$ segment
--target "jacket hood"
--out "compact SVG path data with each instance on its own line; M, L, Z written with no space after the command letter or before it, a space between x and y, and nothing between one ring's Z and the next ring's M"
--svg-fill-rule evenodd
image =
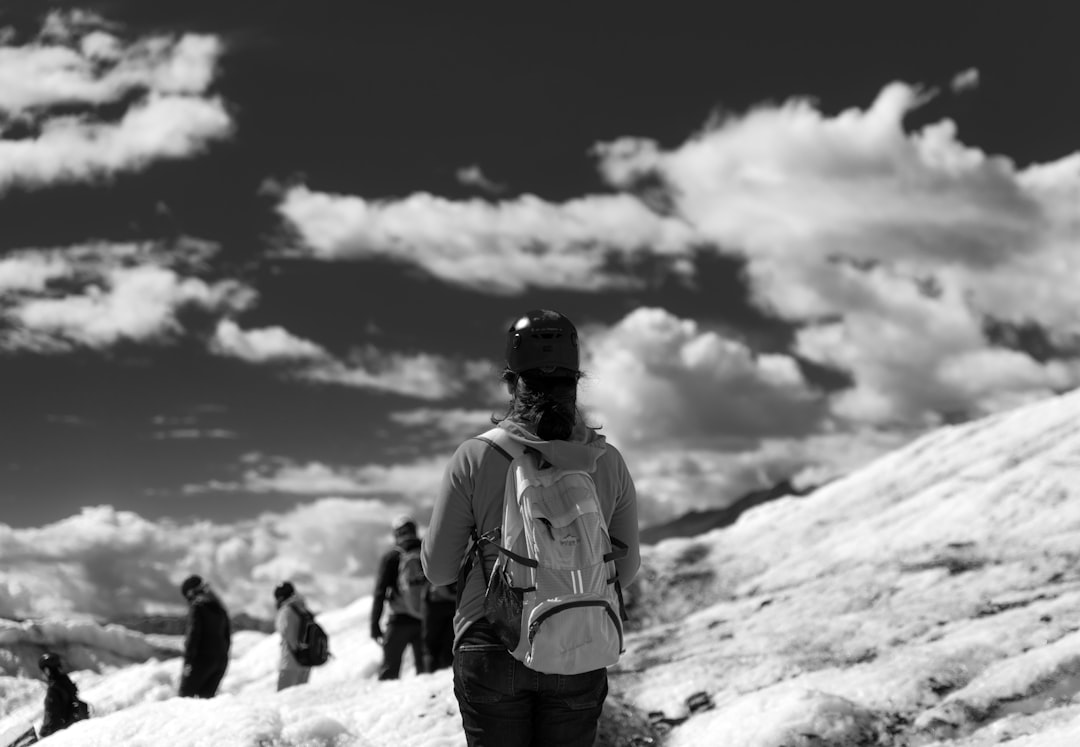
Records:
M302 607L305 606L305 601L302 595L296 592L293 593L293 594L277 603L277 608L280 609L280 608L294 604L298 604Z
M595 470L597 461L606 450L606 438L587 426L579 419L576 423L569 439L548 441L540 439L522 423L509 420L502 421L500 425L514 440L524 446L538 451L546 460L557 468L567 470L580 470L591 472Z

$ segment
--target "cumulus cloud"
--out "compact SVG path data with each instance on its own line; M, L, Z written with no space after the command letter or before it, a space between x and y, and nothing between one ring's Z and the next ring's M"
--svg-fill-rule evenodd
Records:
M105 348L124 340L144 342L168 338L182 331L176 314L185 307L192 306L212 310L227 309L235 305L234 283L208 283L198 278L184 278L168 268L148 266L109 269L101 279L102 285L90 284L80 293L53 298L33 298L23 300L7 315L28 333L45 336L54 341L94 348Z
M973 415L1078 384L1075 360L1037 361L1021 350L1002 350L984 332L990 321L1038 325L1057 343L1077 351L1078 323L1068 288L1078 269L1074 247L1079 214L1080 164L1074 154L1054 163L1019 169L1012 161L964 145L948 119L908 133L903 117L927 98L911 85L891 84L865 110L851 109L830 118L800 99L719 121L677 148L667 151L651 140L625 139L596 146L601 171L613 186L629 190L642 183L661 185L673 210L716 248L743 257L753 302L798 328L794 353L846 373L855 385L834 398L834 415L869 424L933 424L948 414ZM964 374L987 363L1000 369L992 379Z
M506 186L493 181L486 176L478 165L473 164L467 167L459 168L455 173L457 180L463 185L475 187L483 191L493 194L499 194L505 191Z
M70 274L70 265L57 257L44 254L25 253L0 258L0 294L15 292L43 292L48 282Z
M415 462L394 464L369 464L361 466L334 466L315 461L299 463L283 458L272 458L250 453L244 460L247 464L240 479L234 482L218 482L205 485L192 485L185 488L188 493L204 492L208 490L256 493L279 493L309 496L349 495L356 496L395 496L399 498L413 498L430 497L439 483L446 460L445 456L426 458Z
M914 429L890 429L862 428L840 432L825 432L799 438L765 438L751 448L735 450L694 447L669 448L658 442L647 448L632 447L625 452L638 491L640 524L647 526L669 521L688 512L723 508L731 505L751 491L771 488L787 479L798 489L813 489L864 466L884 454L905 445L920 432Z
M581 402L604 428L621 444L692 443L707 438L729 449L751 446L766 436L807 434L818 426L824 414L823 397L806 382L796 362L789 356L777 354L756 354L744 343L700 326L693 320L678 318L661 308L640 308L609 328L582 329L586 376L582 384Z
M122 171L137 170L158 159L184 157L201 151L207 143L228 133L231 123L220 101L163 95L131 108L119 122L107 124L89 121L83 117L58 117L46 123L37 137L23 140L0 140L0 191L17 183L29 186L41 186L56 182L84 181Z
M140 169L159 159L188 157L203 151L210 142L231 135L233 123L221 99L208 94L222 50L220 40L209 35L151 36L128 42L115 35L96 15L52 13L38 38L16 46L11 39L0 42L0 118L23 122L33 131L26 138L0 138L0 192L16 184L39 188L51 183L89 180ZM117 121L100 119L101 105L132 102ZM63 107L64 114L55 114L55 107Z
M95 244L57 249L20 250L0 260L0 319L7 323L0 335L0 349L61 352L80 347L104 349L125 341L156 344L168 341L184 333L179 315L184 309L197 308L213 314L233 313L247 308L254 300L254 290L233 280L209 280L198 276L217 247L193 240L172 247L149 244Z
M253 520L232 524L153 522L134 514L106 506L86 507L76 516L40 528L14 529L0 523L0 607L8 616L71 616L82 614L105 618L134 613L177 613L184 609L177 586L188 573L200 573L220 591L233 612L243 610L267 619L273 614L271 589L280 581L289 577L304 587L306 595L317 608L342 607L370 592L379 552L390 543L388 518L401 507L375 499L328 498L298 507L286 513L267 513Z
M325 260L384 258L416 266L447 282L496 293L518 292L528 287L593 290L640 285L640 278L619 269L619 263L646 255L661 255L675 260L686 259L693 234L683 222L656 214L632 195L597 195L555 204L530 195L493 204L482 200L452 201L422 192L398 201L369 201L360 197L322 193L300 186L288 189L277 209L297 231L304 243L304 251Z
M640 284L627 258L663 256L683 273L693 273L692 249L732 253L743 260L751 299L763 311L790 323L797 332L791 354L838 370L854 384L830 400L834 416L858 425L932 424L957 415L971 416L1078 384L1076 356L1080 354L1080 318L1075 314L1070 281L1080 270L1074 248L1080 212L1080 155L1022 169L1010 160L963 144L952 121L941 120L910 132L904 118L935 95L904 83L887 85L870 105L826 116L810 101L797 99L717 120L681 145L667 150L647 138L625 138L595 146L599 171L618 193L554 204L529 196L497 202L452 201L421 193L402 200L379 201L294 187L285 193L278 210L297 230L311 256L332 260L383 257L418 266L446 281L492 292L518 293L539 287L594 291ZM1037 360L1020 348L1006 350L985 331L994 324L1035 325L1057 347L1058 360ZM1002 368L994 380L963 375L976 361ZM977 83L977 70L958 74L953 87L966 88ZM663 400L671 391L660 386L651 395Z
M498 408L484 409L469 409L459 408L441 409L426 407L394 412L389 415L391 421L417 431L433 432L449 439L460 441L482 432L491 427L491 415L498 413Z
M292 374L300 379L312 382L363 388L427 400L447 399L464 393L480 384L483 365L475 361L463 361L429 353L409 353L382 350L370 345L353 348L345 359L329 358L299 369Z
M218 324L210 348L220 354L241 359L253 363L322 359L328 357L328 353L319 345L296 336L279 326L248 330L241 329L237 323L230 319L223 319Z

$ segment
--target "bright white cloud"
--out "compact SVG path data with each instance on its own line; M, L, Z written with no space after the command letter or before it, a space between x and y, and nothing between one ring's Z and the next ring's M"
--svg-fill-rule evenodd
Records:
M527 287L586 289L635 286L641 282L630 273L611 267L611 261L656 254L677 258L685 257L693 234L683 222L658 215L630 195L597 195L555 204L527 195L494 204L481 200L455 202L421 192L399 201L369 201L359 197L318 193L301 186L287 191L278 210L293 225L312 254L321 259L358 259L380 257L418 266L442 280L491 292L518 292Z
M992 323L1039 325L1065 355L1080 355L1080 317L1075 314L1071 278L1080 273L1075 247L1080 216L1080 154L1021 170L1011 161L962 144L952 121L942 120L912 132L904 127L905 116L934 95L898 82L885 87L869 107L827 116L805 99L760 106L742 115L719 120L680 146L667 151L648 139L626 138L596 146L599 170L620 193L555 204L529 196L493 203L477 200L456 202L421 193L394 202L320 193L301 186L286 191L279 208L315 256L330 260L382 257L420 266L446 281L491 291L520 292L531 286L594 290L643 282L616 259L661 255L689 273L691 247L734 253L746 261L745 275L754 303L798 328L796 354L840 370L855 382L851 390L833 398L835 416L871 424L941 422L942 414L975 414L1078 384L1076 360L1022 362L1025 352L999 350L984 330ZM1010 361L994 384L966 385L956 373L970 360ZM658 402L673 397L671 390L645 377L646 392ZM702 343L702 349L682 351L686 358L718 356L716 343ZM966 88L977 82L977 71L964 71L954 84ZM646 207L646 193L659 196L665 215ZM794 363L785 358L773 375L791 375ZM641 407L627 394L629 412Z
M380 551L391 543L388 518L403 507L400 496L389 502L373 498L328 498L304 504L286 513L266 514L253 520L232 524L151 522L135 514L106 506L88 507L76 516L40 528L16 529L0 525L0 616L16 617L49 615L111 618L119 614L177 612L184 605L177 586L188 573L200 573L228 596L231 608L266 618L270 588L284 577L302 582L310 599L321 608L345 606L369 591ZM366 477L370 495L376 485L409 487L405 469L380 475L374 470Z
M815 429L824 413L821 396L807 384L793 358L779 354L755 354L743 343L656 308L642 308L632 312L610 329L582 329L587 378L581 384L581 402L618 444L691 443L707 437L717 444L752 446L761 437L783 434L805 434Z
M7 320L9 329L0 336L0 347L11 350L28 349L44 352L62 352L77 346L104 349L124 340L145 343L164 343L184 333L178 313L192 307L214 314L231 314L247 309L255 300L254 290L233 280L210 281L199 277L209 259L218 249L213 245L191 240L174 245L138 244L94 244L56 249L22 250L0 260L0 318Z
M0 139L0 192L16 183L36 187L56 182L85 181L143 168L157 159L188 157L205 149L210 142L229 136L234 126L221 100L205 95L214 78L223 47L217 37L193 34L176 37L152 36L126 43L94 15L74 13L51 13L39 38L23 45L13 45L11 38L0 42L0 113L34 124L35 133L22 139ZM134 102L117 122L96 119L92 108L128 98ZM50 116L50 108L61 105L66 108L86 106L85 114Z
M222 48L219 40L212 36L187 34L178 38L151 37L128 44L113 34L98 30L62 42L41 40L22 46L0 45L0 110L10 115L39 110L60 104L100 105L117 101L133 92L154 91L159 93L200 94L207 90L215 75Z
M502 412L495 406L489 409L464 409L460 408L440 409L427 407L391 413L389 417L391 421L414 430L433 431L452 441L460 441L483 432L491 427L491 416Z
M900 83L886 87L869 108L827 117L805 100L764 107L720 122L678 148L665 152L651 140L627 139L597 146L601 171L613 185L630 189L643 180L662 183L675 211L719 249L743 256L753 299L764 309L799 326L797 353L848 373L856 385L835 399L837 415L870 422L939 422L942 411L973 414L1077 384L1074 363L1018 362L1024 354L996 351L983 329L990 319L1046 326L1049 338L1075 346L1080 337L1069 280L1077 274L1076 229L1080 216L1078 156L1021 171L1012 162L961 144L953 123L944 120L910 134L903 126L904 116L926 99L919 91ZM967 385L954 373L972 359L1010 361L993 387Z
M114 268L105 273L103 286L91 284L82 293L58 298L32 298L24 301L9 315L19 324L31 332L94 348L108 347L122 340L145 342L168 338L182 331L176 312L189 305L211 310L226 310L235 304L234 284L230 282L210 284L198 278L183 278L170 269L151 265L130 268Z
M345 360L327 359L297 370L294 375L303 380L325 384L332 384L370 389L376 391L428 400L446 399L462 393L476 385L479 367L473 362L457 360L434 354L384 351L369 345L353 349Z
M63 277L71 272L68 264L54 256L27 253L22 255L8 256L0 259L0 296L9 292L42 292L49 281Z
M329 356L324 349L316 344L298 337L279 326L248 330L243 330L231 319L223 319L218 324L211 347L215 352L255 363L320 359Z
M118 124L91 122L79 117L59 117L46 122L37 138L22 140L0 140L0 191L16 183L39 186L55 182L83 181L142 168L157 159L185 157L202 151L210 141L226 136L231 131L231 121L220 100L209 100L190 97L164 96L153 98L130 109Z
M244 469L242 477L236 482L216 482L205 485L192 485L185 488L188 493L204 492L208 490L265 493L282 493L306 496L356 495L361 496L392 496L413 500L430 497L440 481L448 456L429 457L412 463L382 464L373 463L358 467L348 466L333 466L318 462L297 463L290 460L266 458L256 454L245 458L250 465Z

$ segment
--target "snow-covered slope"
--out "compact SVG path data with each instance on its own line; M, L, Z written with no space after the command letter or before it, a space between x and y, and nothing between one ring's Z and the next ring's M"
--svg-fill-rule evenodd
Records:
M313 673L310 685L276 693L277 637L255 632L243 632L234 636L232 659L218 697L206 702L174 697L181 663L178 658L150 659L126 666L101 665L100 672L78 670L71 675L80 688L80 695L94 707L95 717L50 737L46 743L87 747L155 745L183 746L302 745L463 744L448 670L418 677L407 654L402 681L379 683L374 677L381 655L379 647L368 637L370 598L363 598L347 608L318 616L331 637L333 659ZM1 679L5 714L0 720L0 734L29 722L40 722L44 684L33 679ZM48 626L56 641L63 643L79 635L85 638L86 622L67 628L56 622ZM133 660L141 657L144 636L131 634L121 652ZM34 626L8 626L8 641L17 638L16 628L22 627L26 638L37 638ZM9 697L21 705L10 708Z
M668 622L634 636L615 680L638 706L674 717L685 715L684 698L697 690L708 690L716 707L673 729L670 744L780 745L929 744L993 745L1006 736L1043 732L1036 744L1080 744L1080 708L1070 702L1080 687L1080 437L1080 393L1076 392L976 422L942 429L805 498L782 499L747 513L732 527L695 538L666 541L647 552L648 569L637 602Z
M1073 393L974 423L942 429L807 497L783 499L747 512L734 526L694 538L670 540L646 549L644 579L633 595L636 614L651 623L627 638L627 654L611 674L612 691L669 726L668 744L737 747L890 745L978 747L1007 741L1017 747L1080 745L1080 705L1071 701L1080 688L1080 395ZM110 655L95 654L95 668L74 675L98 716L48 739L47 744L95 747L110 745L272 745L464 745L449 671L417 676L410 668L400 682L380 683L373 678L381 652L367 636L368 598L321 618L331 634L335 658L303 687L275 694L276 638L255 632L238 634L221 696L208 703L174 698L179 660L155 658L170 642L107 632ZM0 678L0 735L39 717L42 684L25 678ZM62 640L73 636L62 625L0 628L5 642L26 646L43 629ZM688 711L687 698L703 691L712 707Z

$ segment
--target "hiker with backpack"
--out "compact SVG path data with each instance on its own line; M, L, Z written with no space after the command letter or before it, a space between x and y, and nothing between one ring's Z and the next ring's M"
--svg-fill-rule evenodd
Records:
M417 523L410 516L401 516L392 525L395 546L384 554L380 560L373 597L371 616L371 637L383 646L383 660L378 673L378 680L390 680L399 678L402 658L406 648L411 648L417 673L424 671L424 649L422 633L423 600L428 585L420 558L421 542L417 534ZM384 604L388 604L390 610L384 635L381 625Z
M311 645L307 626L314 620L314 616L307 608L304 600L290 581L284 581L274 588L273 592L277 609L275 620L275 630L280 637L280 652L277 687L278 691L308 682L314 661L307 656L307 650Z
M617 661L622 649L624 613L619 585L631 583L640 565L636 491L622 455L585 422L577 406L577 383L581 376L578 333L568 318L555 311L533 309L518 319L507 329L503 380L511 398L505 417L492 419L496 427L461 444L447 465L421 552L425 571L432 584L459 583L460 601L455 615L454 688L468 745L593 745L607 689L607 667Z

